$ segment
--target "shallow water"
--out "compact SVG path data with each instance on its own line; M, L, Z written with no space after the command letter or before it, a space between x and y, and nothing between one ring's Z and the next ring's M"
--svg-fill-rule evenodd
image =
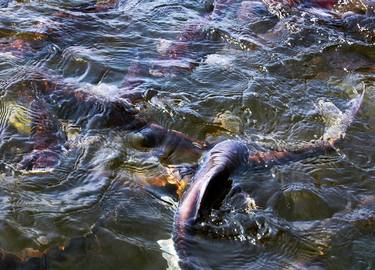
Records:
M355 92L366 90L364 103L345 139L334 153L254 171L250 170L232 176L233 182L253 198L258 207L254 212L214 210L191 241L190 260L199 267L218 269L369 269L375 268L375 128L375 19L373 10L356 5L341 5L332 10L302 6L291 8L275 5L266 6L259 1L224 1L224 9L218 3L212 12L213 1L119 0L121 1L4 1L0 10L0 94L0 171L0 248L21 257L29 248L47 252L57 246L66 247L63 256L49 261L50 269L164 269L176 266L176 257L170 251L174 215L181 190L176 191L177 171L185 170L189 180L201 155L184 149L163 147L145 147L140 144L138 130L114 119L108 111L108 105L129 93L157 90L158 94L129 105L129 118L119 120L133 122L133 116L183 133L197 140L213 143L228 138L278 147L318 138L323 134L324 124L313 106L320 99L330 100L342 109ZM46 146L59 156L58 165L42 167L53 160L40 158L41 166L30 169L24 159L34 150ZM227 206L235 203L227 198Z

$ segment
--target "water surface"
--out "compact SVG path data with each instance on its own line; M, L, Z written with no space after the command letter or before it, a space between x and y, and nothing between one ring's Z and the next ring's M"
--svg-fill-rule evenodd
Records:
M0 76L1 82L0 115L0 172L0 248L20 256L30 249L46 251L58 246L67 248L62 259L50 261L50 269L170 269L177 258L169 252L174 217L180 193L176 188L176 171L186 170L188 180L202 156L173 149L166 157L165 149L139 146L137 129L120 124L108 115L107 106L125 94L155 90L159 94L128 105L132 115L183 133L197 140L213 143L229 138L277 147L318 138L323 134L324 124L313 104L320 99L330 100L342 109L351 97L366 89L364 104L346 138L335 153L255 171L249 170L232 177L233 182L254 199L259 209L250 212L213 210L191 247L191 255L200 267L223 269L369 269L375 268L375 183L375 105L375 19L373 10L359 6L364 1L350 1L352 5L337 5L333 11L322 7L299 6L292 8L255 1L224 1L224 7L220 9L220 1L183 0L121 1L5 1L0 10ZM36 148L46 144L61 157L54 169L22 167L22 160ZM35 122L42 135L35 133ZM76 96L80 102L73 102L71 96Z

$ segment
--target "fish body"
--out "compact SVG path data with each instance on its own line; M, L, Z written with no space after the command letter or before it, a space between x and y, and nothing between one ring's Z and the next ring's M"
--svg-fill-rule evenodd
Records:
M244 142L233 140L227 140L217 144L211 150L207 152L203 161L193 179L192 183L183 196L175 215L173 234L176 250L183 266L187 268L195 268L189 266L188 245L186 241L190 236L194 235L194 225L208 215L211 209L219 206L231 189L232 184L229 178L235 171L242 167L252 168L265 167L276 164L299 160L309 157L317 156L333 150L337 142L344 138L347 130L353 121L363 101L364 92L359 94L348 103L348 108L345 112L341 112L333 103L320 101L316 107L327 124L324 134L320 140L312 141L293 147L279 150L259 151L257 146L246 145Z

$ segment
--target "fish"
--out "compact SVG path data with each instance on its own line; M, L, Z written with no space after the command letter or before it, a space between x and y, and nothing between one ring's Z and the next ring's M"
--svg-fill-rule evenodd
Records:
M36 250L31 248L24 251L24 255L19 255L0 249L0 269L13 270L21 269L30 270L47 270L53 268L54 263L59 262L67 261L72 258L76 258L77 255L82 256L91 251L100 250L99 245L95 238L95 234L91 232L84 236L76 237L69 240L67 244L63 245L55 245L43 251Z
M189 256L187 239L194 234L194 225L208 216L211 209L219 206L231 189L232 185L230 176L242 167L249 169L263 168L278 164L295 161L328 153L334 150L337 143L344 139L347 130L352 123L363 101L365 90L361 94L357 94L348 104L348 109L342 112L331 102L324 101L320 100L315 106L326 123L326 127L323 135L321 139L308 142L292 147L279 150L260 151L256 144L247 144L238 140L226 140L217 144L210 150L206 154L198 170L194 176L190 185L183 195L174 217L173 234L172 232L175 248L180 260L180 265L184 268L192 269L198 266L190 260Z
M99 130L109 128L118 128L129 133L136 148L149 149L158 149L159 156L165 160L176 160L185 157L194 157L199 158L208 147L206 143L195 139L181 132L167 128L147 120L138 115L139 111L136 105L141 102L146 102L158 94L156 89L135 89L127 87L118 90L122 93L115 97L102 95L96 86L82 86L66 80L61 76L56 75L50 70L43 70L33 69L28 75L18 80L14 84L23 83L22 90L17 90L18 99L15 105L10 106L6 101L0 103L1 115L0 127L6 128L10 125L23 135L29 135L29 140L32 144L32 151L25 154L15 169L24 173L31 173L35 171L49 171L58 166L62 157L69 151L69 143L61 125L61 121L72 121L74 126L80 127L82 133L92 130ZM37 89L34 94L33 89Z

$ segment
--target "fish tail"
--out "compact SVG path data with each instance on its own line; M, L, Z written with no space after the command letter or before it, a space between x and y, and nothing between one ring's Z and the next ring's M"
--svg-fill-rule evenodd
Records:
M324 154L335 149L335 144L345 137L347 130L352 123L362 104L365 91L360 94L356 93L355 97L347 103L347 109L343 112L331 102L324 101L320 100L315 106L324 120L326 127L323 135L321 139L290 146L282 147L282 149L251 153L249 160L253 167L261 167L284 163L290 161L295 161Z
M347 130L352 123L361 106L365 92L364 89L361 94L356 93L356 96L347 103L347 109L343 112L339 109L331 102L323 101L321 100L315 105L318 110L323 118L326 126L322 139L328 141L332 144L336 143L339 140L344 138Z

